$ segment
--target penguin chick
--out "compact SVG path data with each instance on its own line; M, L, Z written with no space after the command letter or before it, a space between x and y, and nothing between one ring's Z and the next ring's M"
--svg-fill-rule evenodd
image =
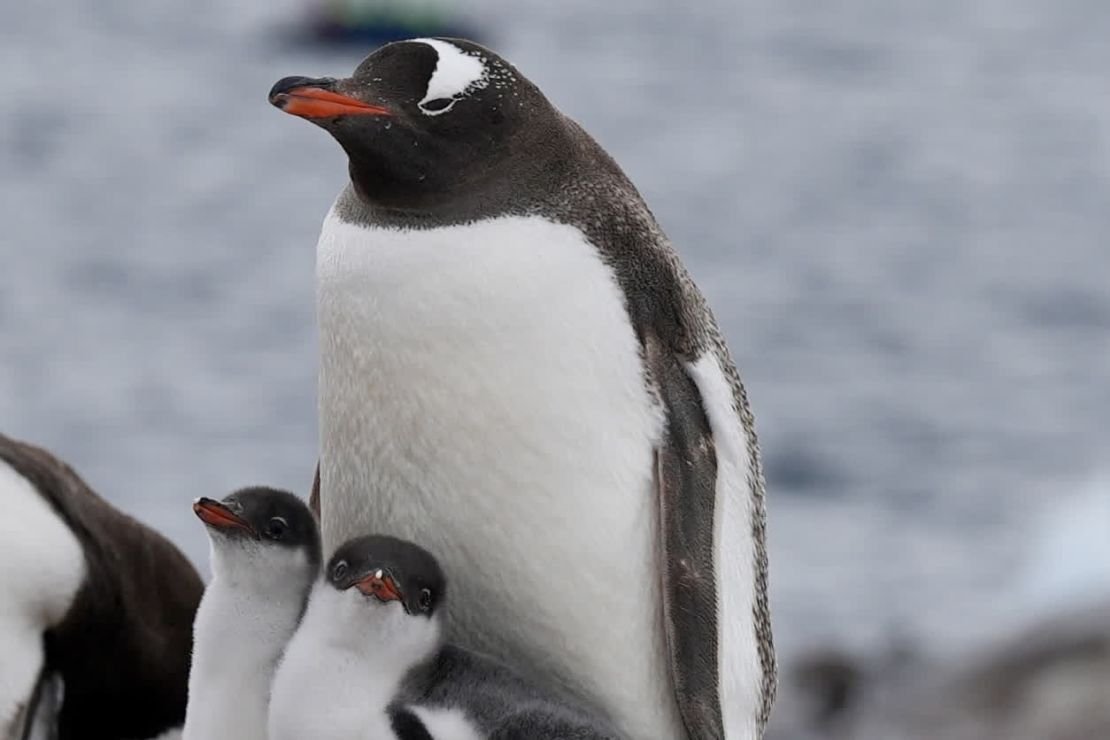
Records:
M202 497L194 502L193 510L206 526L210 541L212 580L203 595L194 626L194 651L183 739L188 740L264 740L271 683L275 668L304 611L307 596L320 570L321 546L317 522L305 503L290 492L261 487L241 489L220 501Z
M600 740L620 737L606 720L552 692L528 682L507 667L486 656L445 643L443 626L446 608L447 580L436 558L416 544L388 536L374 535L351 540L338 549L312 593L304 620L290 644L275 677L270 714L271 739L353 740L366 737L405 740L463 740L528 738L532 740Z

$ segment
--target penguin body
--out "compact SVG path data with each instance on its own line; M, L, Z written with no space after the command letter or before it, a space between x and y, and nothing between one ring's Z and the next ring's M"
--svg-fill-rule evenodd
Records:
M0 435L0 500L6 511L0 522L0 664L0 736L7 732L19 738L29 722L37 735L66 740L78 738L153 738L179 728L184 718L193 618L204 586L185 557L167 539L125 515L95 494L73 470L44 450Z
M368 484L382 496L332 496L321 509L324 529L336 542L352 537L361 522L377 521L386 532L423 542L441 553L454 583L474 579L481 587L457 592L448 620L466 634L466 646L556 676L564 665L592 666L580 685L588 694L617 691L614 702L632 707L647 699L641 715L645 727L673 727L677 721L668 683L656 679L668 671L655 605L661 599L653 540L652 449L665 421L642 382L637 342L625 319L619 289L579 231L535 217L512 217L465 226L397 233L345 224L333 213L321 239L319 272L323 449L336 453L322 462L323 491L348 491ZM363 326L351 320L367 295L375 295L375 338L358 333ZM588 553L591 564L572 577L552 577L573 553ZM467 348L466 362L444 363L443 341ZM574 370L584 365L598 368L596 383L581 384ZM373 340L395 350L366 356L360 349ZM576 327L592 323L591 345L583 345ZM358 455L352 441L383 452L379 455ZM545 455L557 435L561 461ZM408 455L394 457L384 451L403 443ZM519 610L513 620L503 618L506 603ZM564 279L537 284L540 273ZM642 584L638 589L612 588L613 583ZM545 646L563 644L561 654L550 655ZM406 467L409 457L425 462L417 469ZM406 335L440 340L405 342ZM507 655L497 649L507 643L514 647ZM403 506L392 491L404 491Z

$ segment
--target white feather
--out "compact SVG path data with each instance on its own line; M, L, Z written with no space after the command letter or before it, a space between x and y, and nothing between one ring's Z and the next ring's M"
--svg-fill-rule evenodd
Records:
M393 738L387 709L408 669L431 656L441 640L438 620L408 616L399 602L379 603L352 588L342 593L320 581L313 590L308 609L274 676L269 722L271 740L349 740L353 738Z
M507 217L455 227L415 231L372 229L345 223L332 211L325 223L318 247L322 508L325 551L371 530L419 541L441 559L451 582L450 624L465 644L562 683L569 690L601 704L636 738L674 738L681 732L666 663L661 621L652 455L662 430L662 414L645 387L639 347L614 275L579 230L536 217Z
M412 706L408 707L422 722L433 740L482 740L476 729L460 709L443 709Z
M64 618L86 576L86 565L81 543L29 481L4 462L0 460L0 507L4 508L0 521L0 738L5 736L21 708L28 701L42 663L42 632Z
M714 439L718 468L714 517L714 563L718 588L718 639L721 706L727 740L752 740L758 737L757 721L762 693L762 675L753 616L754 582L754 544L751 527L751 498L749 481L752 471L745 429L735 412L732 387L714 355L710 352L687 367L700 393Z
M451 43L435 39L417 39L413 42L423 43L434 49L437 54L437 64L428 82L425 95L417 104L425 115L435 116L446 113L453 104L438 110L427 110L424 105L434 100L445 99L455 100L470 90L484 85L486 81L487 69L480 56L467 52Z
M265 740L271 681L283 651L297 627L306 594L316 574L305 551L210 534L213 577L202 598L194 624L194 650L189 682L189 693L183 740Z

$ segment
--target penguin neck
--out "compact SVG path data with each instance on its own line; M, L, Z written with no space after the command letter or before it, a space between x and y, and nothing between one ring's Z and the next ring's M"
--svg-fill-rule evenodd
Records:
M371 227L406 229L428 229L462 224L508 215L532 215L541 210L545 200L554 193L566 191L573 163L564 159L518 159L508 171L511 177L496 177L492 171L481 170L460 178L460 173L454 173L449 186L433 194L412 194L394 201L395 188L387 188L390 199L380 197L381 186L376 182L377 168L353 158L349 162L349 182L336 203L340 216L347 222ZM523 192L533 193L534 197L524 197Z
M262 621L293 631L304 612L310 590L318 575L318 564L301 548L282 548L252 543L237 545L218 545L214 543L211 549L212 579L205 593L205 599L221 607L220 619L227 620L225 624L230 627L232 623L249 628Z
M479 220L512 211L499 196L489 200L480 200L471 193L465 193L450 198L414 200L403 207L375 200L370 193L365 177L361 175L358 165L352 162L350 169L350 181L337 200L336 206L343 220L347 222L369 227L408 229L427 229Z
M263 740L266 736L266 720L271 679L284 649L298 626L315 572L307 555L298 550L270 548L268 553L252 545L212 545L213 579L204 593L194 625L194 648L184 732L184 740Z
M515 156L510 166L503 163L498 177L487 171L468 180L454 182L450 192L434 196L404 198L404 207L374 198L376 168L354 156L348 160L349 181L334 203L334 212L341 221L364 227L409 230L422 230L461 225L509 216L540 216L551 221L573 225L587 235L598 249L606 250L614 234L639 241L667 241L658 224L631 182L613 159L575 122L552 110L558 124L546 128L525 156ZM599 219L590 216L600 204L615 211L613 218ZM558 152L558 155L536 156L537 152Z
M408 615L399 602L380 603L352 589L341 592L329 586L318 585L314 591L305 623L305 629L317 630L321 639L334 649L349 653L363 669L362 678L367 684L366 689L377 694L379 690L391 694L413 668L429 660L442 647L442 630L439 618Z
M310 591L319 574L318 561L302 548L288 548L248 543L244 545L220 546L213 544L211 556L213 576L202 601L213 604L212 616L218 620L224 631L232 629L258 630L262 627L265 631L256 635L258 639L276 641L278 650L286 644L303 615Z
M346 740L353 737L393 737L388 712L414 666L422 664L437 653L440 640L439 621L406 615L399 604L372 614L377 607L354 589L341 592L322 580L314 585L304 617L286 651L273 681L269 713L269 740Z

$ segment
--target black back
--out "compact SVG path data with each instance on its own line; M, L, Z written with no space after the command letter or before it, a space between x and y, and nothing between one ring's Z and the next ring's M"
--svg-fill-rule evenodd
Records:
M95 494L72 469L42 449L0 435L0 457L33 484L81 542L87 565L87 577L64 620L44 634L46 670L60 675L64 682L64 700L58 720L58 740L116 740L153 737L184 722L194 615L203 592L203 583L190 563L172 543L151 529L126 516Z

